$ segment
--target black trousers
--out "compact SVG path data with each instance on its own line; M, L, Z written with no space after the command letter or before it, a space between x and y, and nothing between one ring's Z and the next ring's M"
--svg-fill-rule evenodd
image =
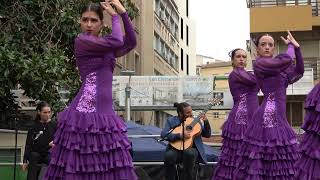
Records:
M49 164L49 154L41 154L37 152L31 152L29 156L28 172L27 176L27 180L38 180L41 170L41 164Z
M166 180L175 180L176 178L177 171L176 166L177 163L181 163L182 161L183 169L183 173L179 176L183 176L179 178L185 180L193 180L194 178L194 169L196 161L198 157L198 153L197 149L193 148L190 148L183 151L180 151L173 148L168 148L166 152L165 153L164 161L165 173Z

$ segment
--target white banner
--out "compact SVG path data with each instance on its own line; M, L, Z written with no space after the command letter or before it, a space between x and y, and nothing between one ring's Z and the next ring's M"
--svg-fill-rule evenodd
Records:
M199 106L208 104L208 100L212 98L213 86L213 77L209 77L189 76L185 77L173 76L132 76L129 84L129 77L123 76L114 76L113 83L113 97L115 104L121 106L125 106L125 88L127 85L131 87L131 106L173 106L173 102L181 102L185 101L193 105L197 105Z

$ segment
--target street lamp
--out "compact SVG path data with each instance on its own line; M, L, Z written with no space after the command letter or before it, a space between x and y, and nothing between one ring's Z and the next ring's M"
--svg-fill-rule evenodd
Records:
M122 71L121 70L120 75L125 76L129 76L129 80L126 86L125 91L125 100L126 98L125 102L126 110L125 109L126 113L126 121L130 121L131 119L130 109L131 105L130 97L131 91L130 80L131 82L131 76L135 74L135 71L132 71L128 70L126 71Z

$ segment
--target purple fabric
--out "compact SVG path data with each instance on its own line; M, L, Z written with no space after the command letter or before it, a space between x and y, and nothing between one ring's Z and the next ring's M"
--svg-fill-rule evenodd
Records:
M219 162L214 175L211 179L233 179L233 174L238 165L239 156L236 154L241 145L243 138L244 133L248 125L251 121L252 116L259 105L258 102L257 94L259 90L256 83L256 79L254 75L246 71L242 68L236 68L229 74L229 85L232 96L234 101L234 105L229 115L227 120L222 127L223 144L221 150L221 154L219 158Z
M256 62L254 65L254 71L257 78L257 82L262 91L265 96L262 103L253 116L252 121L248 126L247 130L244 134L243 143L238 152L239 157L238 166L234 173L235 179L247 180L266 179L274 180L293 179L296 171L294 164L300 157L296 135L286 118L286 89L288 84L292 83L302 77L303 73L300 68L303 67L303 60L301 55L299 58L300 49L295 49L295 52L297 60L296 66L291 65L293 62L291 57L287 54L280 54L274 58L266 57L257 58ZM290 78L295 77L294 81Z
M246 93L241 95L240 94L240 99L236 114L235 120L236 124L241 124L246 125L248 120L247 101L246 103L247 99L247 95Z
M96 107L95 109L96 101L96 73L94 72L89 74L88 74L86 79L85 82L83 93L80 98L79 102L76 108L79 112L96 112Z
M271 128L275 127L277 123L276 121L277 119L275 117L276 113L276 109L274 93L269 93L267 96L267 102L264 110L263 119L264 119L262 125L265 128Z
M118 16L112 16L112 31L111 35L103 37L97 37L84 33L80 34L75 40L75 56L80 75L83 83L77 95L72 101L68 107L58 114L58 129L55 134L54 142L56 146L52 149L51 156L51 161L44 179L61 180L99 180L103 179L114 180L133 180L137 178L133 169L132 159L129 151L131 147L126 134L126 127L122 119L116 115L113 110L112 93L112 74L114 67L116 54L118 49L124 46L123 36ZM126 29L132 28L130 23L124 23ZM134 46L129 47L125 52L130 51ZM122 17L127 15L121 14ZM135 39L135 36L130 39Z
M262 77L280 73L281 72L288 68L292 63L292 61L291 57L287 54L279 54L279 55L273 58L267 57L261 57L257 58L255 63L254 66L254 71L256 75L257 76Z
M124 45L122 32L121 29L121 25L119 21L119 16L112 16L112 30L111 34L103 37L99 37L92 35L88 33L82 33L78 35L78 36L75 40L75 56L79 58L85 57L89 57L91 58L97 56L102 56L106 54L107 52L110 53L114 54L115 52L115 48L118 48L123 46Z
M122 18L125 29L125 34L126 34L124 38L124 45L118 48L117 49L115 55L116 53L116 57L118 57L122 56L126 54L132 49L136 46L137 43L136 38L135 31L132 25L129 17L127 13L122 13L124 14L120 14Z
M305 102L306 115L302 127L305 131L302 140L300 144L300 148L302 156L296 163L297 172L295 176L298 179L302 179L311 180L320 179L320 108L319 110L320 104L320 82L312 90L308 95Z
M293 44L291 43L288 44L287 52L286 53L293 59L295 56L295 48Z
M243 69L245 68L234 68L233 73L234 71L235 78L235 82L237 82L250 86L248 87L252 86L255 86L256 84L256 79L254 75L249 73L248 72Z
M288 83L291 84L299 80L303 76L304 70L304 64L302 54L300 48L296 48L294 49L296 60L296 65L291 64L282 74L288 78Z

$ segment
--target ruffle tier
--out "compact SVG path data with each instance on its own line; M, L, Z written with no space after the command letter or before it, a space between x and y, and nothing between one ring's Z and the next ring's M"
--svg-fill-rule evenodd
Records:
M132 159L130 152L131 146L126 134L126 127L124 123L117 115L113 114L83 113L71 109L67 109L58 115L58 128L55 134L54 142L56 146L52 149L51 156L51 160L45 178L55 180L61 179L76 180L128 180L137 179L133 168Z

